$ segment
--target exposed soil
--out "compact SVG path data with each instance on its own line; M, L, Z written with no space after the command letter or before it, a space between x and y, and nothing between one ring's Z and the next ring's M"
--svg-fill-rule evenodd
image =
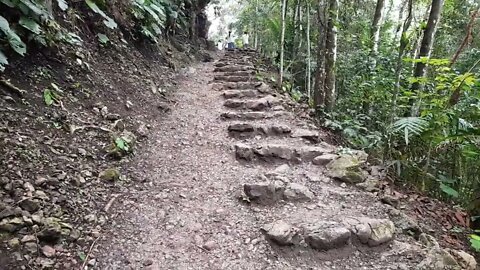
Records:
M4 85L0 86L0 206L0 236L1 242L0 269L40 269L45 268L70 269L80 266L85 255L106 221L104 212L111 195L139 180L121 170L134 156L128 155L120 160L108 154L114 145L114 138L126 131L134 132L139 143L146 142L151 121L157 121L174 106L169 96L175 85L178 74L187 71L184 67L194 57L178 51L168 43L157 47L140 45L136 47L126 45L104 48L93 43L83 47L60 48L56 51L42 51L23 59L14 60L1 79L11 79L9 83L25 91L21 97ZM107 169L119 170L122 175L117 182L101 180L99 176ZM54 91L56 100L50 107L45 104L44 92L47 88ZM53 229L55 236L41 239L40 233ZM46 257L42 249L54 247L55 254ZM203 51L196 49L200 56ZM52 82L60 88L55 89Z

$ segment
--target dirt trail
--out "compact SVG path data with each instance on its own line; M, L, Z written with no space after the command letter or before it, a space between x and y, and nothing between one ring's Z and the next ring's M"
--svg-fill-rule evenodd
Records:
M103 236L91 253L98 269L414 269L422 258L421 246L408 236L396 233L394 240L390 241L388 224L379 229L386 239L373 243L374 234L364 241L344 229L352 221L354 229L364 217L387 221L389 208L368 193L325 177L325 166L314 165L310 160L322 152L332 152L332 147L322 142L317 142L310 123L299 120L284 108L287 103L285 97L277 95L267 86L253 82L251 55L246 53L228 53L220 62L200 64L192 69L178 84L177 104L170 115L154 124L147 146L139 153L131 167L131 174L147 183L142 190L133 189L126 195L118 198L113 208L109 231ZM238 197L245 183L259 183L245 188L256 188L250 195L251 203L243 202ZM323 235L304 229L313 224L326 227L331 234ZM279 220L285 221L287 227L276 224L278 228L262 233L261 227ZM265 181L281 185L262 194ZM288 189L296 191L287 196ZM296 242L297 237L308 240Z

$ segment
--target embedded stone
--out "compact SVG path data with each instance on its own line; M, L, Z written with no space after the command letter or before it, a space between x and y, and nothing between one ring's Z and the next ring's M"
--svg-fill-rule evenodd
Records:
M266 225L262 227L261 231L265 234L266 238L282 246L294 245L300 243L301 237L299 233L300 231L299 229L294 227L282 220L280 220Z

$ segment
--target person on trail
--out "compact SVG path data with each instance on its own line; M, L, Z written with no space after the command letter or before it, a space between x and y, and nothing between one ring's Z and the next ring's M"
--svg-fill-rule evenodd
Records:
M249 36L248 32L245 31L242 36L243 46L244 49L249 48Z
M228 44L227 48L230 50L236 49L235 48L234 39L231 31L229 31L227 39Z
M224 42L222 40L218 40L217 45L217 49L221 51L222 50L224 49Z

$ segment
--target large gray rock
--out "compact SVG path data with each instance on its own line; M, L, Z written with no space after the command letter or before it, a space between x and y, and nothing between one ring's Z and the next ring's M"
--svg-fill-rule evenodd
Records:
M363 163L355 156L347 154L340 155L337 159L333 160L328 164L327 165L327 169L334 170L345 170L358 169Z
M1 220L0 223L0 232L14 232L20 229L25 226L25 223L22 218L16 217L12 218L6 218Z
M268 182L249 184L244 184L243 187L245 195L250 199L248 200L254 201L258 203L267 204L274 202L281 199L285 190L285 187L283 183L279 181L271 181L273 182Z
M347 228L343 226L336 224L320 224L306 228L305 237L305 242L310 246L315 249L320 250L329 250L346 246L349 242L351 237L351 231Z
M365 181L366 177L360 169L360 168L366 161L367 156L365 152L361 151L354 151L353 153L341 154L338 158L333 160L327 164L326 168L328 169L327 175L330 177L347 183L354 184L360 183Z
M21 208L31 213L33 213L37 211L40 207L40 205L38 201L33 198L24 198L18 203Z
M337 158L338 158L338 155L329 153L325 153L327 154L323 154L314 158L312 162L313 164L321 166L324 166L328 164Z
M300 243L302 238L300 234L300 230L294 227L282 220L279 220L272 223L266 225L262 227L261 231L265 234L266 238L278 244L283 246L294 245Z
M351 225L351 229L352 233L356 236L361 243L372 247L381 245L390 241L394 238L395 231L395 227L394 223L390 220L386 219L380 219L361 218L357 219L353 219L347 222Z
M284 197L286 200L293 201L309 201L313 200L314 196L313 192L310 191L307 187L300 184L294 183L289 183L285 189L284 193Z
M352 184L356 184L364 182L366 178L364 174L360 171L352 170L339 169L337 170L331 170L327 172L327 175L332 178L346 183Z
M425 233L421 233L419 237L419 241L428 251L426 256L422 262L418 265L416 269L425 270L469 270L473 270L477 269L477 264L475 258L469 254L463 251L452 250L446 249L441 248L439 244L436 239L432 236Z
M329 147L321 146L306 146L301 148L297 151L301 159L305 161L310 161L319 156L324 155L322 154L332 153L333 150Z
M473 270L477 269L477 263L474 257L471 255L463 251L459 250L451 250L450 253L456 258L457 262L461 267L462 269L467 270Z
M437 247L433 247L427 254L424 260L419 263L415 269L422 270L461 270L461 267L453 256L444 249Z
M397 229L398 232L401 233L408 234L414 236L416 239L422 232L422 230L416 221L403 212L399 210L393 208L389 210L389 215L394 224Z

